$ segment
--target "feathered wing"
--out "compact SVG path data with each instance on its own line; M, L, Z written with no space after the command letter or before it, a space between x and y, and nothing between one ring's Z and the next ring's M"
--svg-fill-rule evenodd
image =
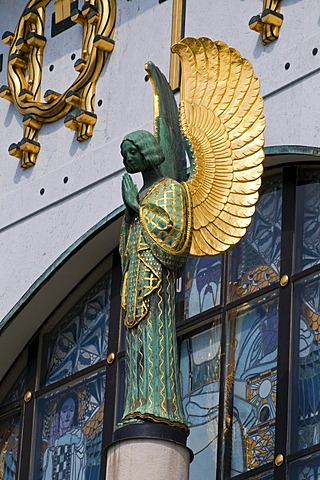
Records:
M101 405L94 413L85 423L83 426L83 432L88 440L92 440L96 438L102 430L104 413L104 405Z
M154 94L154 133L159 142L165 157L165 161L160 167L163 175L174 179L178 181L184 181L187 177L187 171L184 141L180 131L179 120L179 115L178 108L172 90L165 77L157 66L155 66L152 62L148 62L145 67L151 81Z
M243 237L254 213L261 181L262 170L265 120L263 114L263 101L259 91L259 82L249 61L241 57L240 53L220 41L214 42L207 38L186 38L172 47L172 51L179 55L182 63L182 76L180 110L180 124L182 132L192 148L191 175L185 185L189 189L193 204L194 227L190 254L199 256L212 255L223 252L236 243Z

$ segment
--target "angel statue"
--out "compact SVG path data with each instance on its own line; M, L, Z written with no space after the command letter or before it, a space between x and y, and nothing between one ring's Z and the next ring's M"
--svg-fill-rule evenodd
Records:
M158 68L151 61L145 66L154 90L154 135L146 131L136 131L124 137L121 148L125 169L122 185L122 194L126 210L121 232L120 247L123 274L122 301L126 331L126 375L125 408L121 424L149 420L187 429L180 395L175 323L175 284L189 254L197 256L214 255L225 251L243 237L254 213L261 181L265 122L263 114L263 101L259 92L259 81L254 75L252 65L234 49L220 41L214 42L207 38L185 38L171 48L179 55L182 65L182 80L179 112L170 85ZM142 172L143 185L139 193L129 174ZM188 179L186 152L190 163L190 174Z

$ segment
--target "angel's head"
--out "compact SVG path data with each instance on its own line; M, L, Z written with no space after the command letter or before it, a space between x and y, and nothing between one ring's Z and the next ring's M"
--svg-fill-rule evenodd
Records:
M149 131L140 130L131 133L125 136L121 144L121 153L123 157L126 170L130 173L144 172L160 165L164 160L164 156L157 140Z
M60 434L62 434L69 430L74 426L78 426L78 399L77 395L73 392L68 392L60 399L56 407L56 411L59 416L59 422Z

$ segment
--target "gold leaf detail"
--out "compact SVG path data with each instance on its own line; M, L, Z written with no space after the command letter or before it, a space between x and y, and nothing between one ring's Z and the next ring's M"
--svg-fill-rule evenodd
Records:
M192 198L194 219L192 244L190 254L198 256L223 252L236 243L243 237L254 213L263 170L262 164L264 157L263 151L265 120L263 114L263 101L260 95L259 80L255 77L251 63L242 57L239 52L220 41L214 42L207 38L185 38L172 47L172 51L178 54L182 63L182 74L180 116L180 127L192 147L194 160L191 176L186 185Z

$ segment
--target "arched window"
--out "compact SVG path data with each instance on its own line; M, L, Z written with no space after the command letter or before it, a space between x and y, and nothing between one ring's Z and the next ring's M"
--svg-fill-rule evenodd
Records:
M177 327L181 348L181 374L183 401L190 430L189 445L195 455L191 468L190 480L237 479L274 479L315 480L320 478L320 245L320 170L310 165L288 166L265 175L255 215L244 239L226 255L189 260L185 273L178 285L178 318Z
M190 480L272 480L315 480L320 478L320 171L315 164L291 164L266 171L255 216L245 238L227 254L214 257L189 258L184 273L177 281L177 332L180 349L181 384L184 408L190 430L189 445L195 455L190 468ZM105 455L101 453L111 440L114 427L121 417L124 392L124 330L120 320L120 270L118 253L114 253L81 282L44 322L1 385L0 408L0 478L7 480L27 478L50 480L102 480L105 476ZM116 361L105 361L110 353L115 354Z
M115 370L108 367L106 360L111 342L113 350L117 343L119 320L119 273L118 254L109 257L68 296L45 323L28 347L23 357L24 368L2 401L0 409L0 471L2 480L12 480L24 477L47 480L98 480L104 478L105 462L102 450L111 439L113 424L115 397L115 388L107 388L115 383Z
M15 366L10 377L8 377L4 383L1 396L1 408L2 414L0 418L0 478L4 479L15 479L18 467L19 443L21 428L21 403L25 392L26 378L26 354L22 356Z

